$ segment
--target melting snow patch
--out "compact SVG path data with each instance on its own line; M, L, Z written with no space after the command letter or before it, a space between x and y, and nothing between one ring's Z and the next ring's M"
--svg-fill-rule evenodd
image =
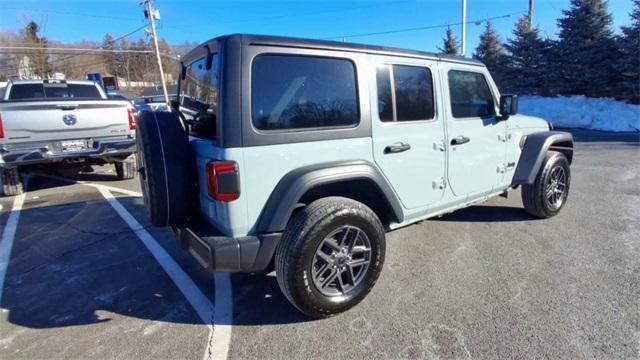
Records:
M555 127L578 128L617 132L640 132L640 105L629 104L609 98L588 98L584 96L554 97L522 96L519 100L519 113L540 117L552 123Z

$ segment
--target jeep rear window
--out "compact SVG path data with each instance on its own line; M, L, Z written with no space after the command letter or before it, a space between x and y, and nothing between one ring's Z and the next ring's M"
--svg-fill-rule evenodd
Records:
M201 124L192 129L197 132L215 135L215 129L218 106L219 78L220 70L220 59L218 53L212 55L210 68L206 69L206 57L201 58L186 66L185 72L185 76L180 85L180 110L183 115L191 120L195 120Z
M452 113L454 118L485 117L495 115L494 100L491 91L483 74L479 73L454 70L450 70L448 76Z
M252 67L252 120L255 127L260 130L282 130L353 126L359 122L359 110L357 96L357 86L355 66L351 61L343 59L303 56L271 55L261 55L254 59Z
M425 67L398 65L382 65L377 68L378 111L380 120L385 122L392 121L406 121L429 120L434 118L435 114L433 84L431 71Z

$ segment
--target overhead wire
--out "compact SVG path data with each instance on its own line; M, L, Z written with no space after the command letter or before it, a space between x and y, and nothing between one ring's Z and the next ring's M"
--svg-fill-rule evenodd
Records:
M441 28L445 28L449 26L462 25L464 22L459 22L455 23L451 23L436 25L416 27L374 32L353 34L347 35L327 37L320 38L323 40L330 40L347 38L362 37L378 35L382 35L405 32L425 30ZM480 19L472 20L465 22L467 24L478 24L483 22L505 18L510 18L511 16L525 13L527 11L521 11L517 12L511 13L508 14Z

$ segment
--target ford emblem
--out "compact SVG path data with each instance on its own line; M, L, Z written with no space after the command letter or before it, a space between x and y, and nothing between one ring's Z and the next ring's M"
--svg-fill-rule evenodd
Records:
M70 114L66 114L68 115L63 115L63 119L62 117L63 122L67 125L74 125L77 123L77 119L76 115Z

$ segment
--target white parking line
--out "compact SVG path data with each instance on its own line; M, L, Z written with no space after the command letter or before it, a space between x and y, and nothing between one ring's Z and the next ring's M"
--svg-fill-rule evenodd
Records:
M141 197L142 193L125 189L110 186L101 184L97 184L84 181L80 181L54 175L39 173L34 173L34 175L48 178L65 182L84 185L93 187L97 187L99 186L104 188L110 191L121 193L132 196Z
M92 186L96 188L143 243L180 290L202 320L210 328L210 334L203 359L227 359L228 351L231 338L232 302L232 292L229 275L225 273L217 273L215 277L215 307L201 291L193 281L154 238L150 233L143 228L140 224L122 205L105 185L84 183L83 185Z
M0 243L0 302L1 302L6 274L9 262L13 244L22 207L25 199L26 192L15 197L12 208L5 226ZM23 187L26 189L26 182Z

